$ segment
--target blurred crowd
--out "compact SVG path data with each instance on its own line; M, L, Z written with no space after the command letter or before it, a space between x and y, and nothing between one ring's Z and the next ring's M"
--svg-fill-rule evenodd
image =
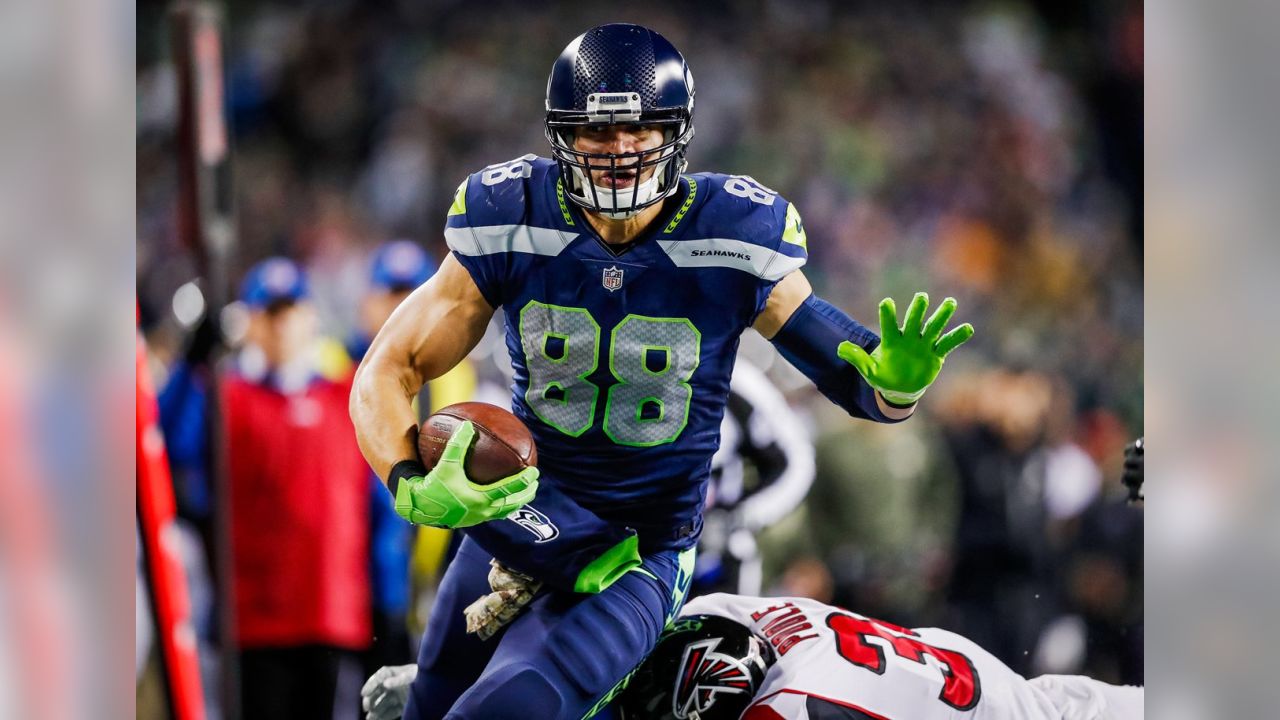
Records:
M318 331L340 340L360 335L375 248L405 237L438 259L445 251L441 229L453 188L471 171L530 152L546 154L541 122L546 72L566 42L595 23L623 20L654 26L685 53L699 88L689 169L749 174L797 204L811 240L807 273L821 295L868 323L880 297L906 298L917 289L954 296L977 335L951 362L913 420L891 428L850 421L823 400L762 342L744 342L743 354L766 371L812 428L818 474L805 504L762 536L766 589L830 601L907 626L941 625L974 638L1020 672L1083 672L1110 682L1142 683L1142 510L1127 506L1119 479L1123 445L1143 431L1142 179L1142 6L1140 2L954 4L930 8L830 2L660 3L616 15L592 4L465 3L239 2L227 3L228 111L234 133L237 231L234 277L268 256L290 257L306 270ZM166 379L184 356L199 313L182 314L176 293L195 273L177 235L176 84L165 43L163 3L138 3L138 294L158 377Z

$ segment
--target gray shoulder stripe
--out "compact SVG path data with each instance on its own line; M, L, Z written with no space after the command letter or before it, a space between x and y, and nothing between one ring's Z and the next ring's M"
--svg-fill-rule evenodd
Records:
M444 233L447 246L449 249L462 255L471 256L480 255L479 247L475 241L470 228L454 228L450 227L445 229Z
M659 240L658 243L677 267L727 267L747 272L764 280L773 282L779 280L805 264L805 258L791 256L755 244L733 239L714 238L693 240Z
M510 252L516 252L550 256L558 255L578 235L553 229L521 225L498 225L461 228L445 228L445 237L448 248L462 255L479 256Z

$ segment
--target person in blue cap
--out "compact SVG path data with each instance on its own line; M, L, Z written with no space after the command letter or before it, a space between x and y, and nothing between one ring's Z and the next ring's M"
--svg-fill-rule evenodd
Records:
M355 676L372 637L371 566L371 519L368 511L346 511L336 518L314 512L310 504L366 509L377 488L355 442L347 409L351 379L330 379L318 371L317 356L318 326L304 270L289 258L273 257L251 266L240 285L240 299L250 318L243 344L234 361L219 370L220 446L189 458L204 465L215 452L225 459L229 525L233 550L228 598L235 608L234 637L240 665L240 701L242 718L335 717L335 708L352 708L356 702L349 678ZM166 389L169 401L161 409L166 438L207 437L209 390L200 375L177 368Z
M282 257L271 257L252 266L241 282L241 301L254 310L277 310L305 299L309 296L308 287L305 275L301 268L292 260Z
M268 383L285 392L293 392L305 387L316 373L315 345L317 338L317 316L310 301L308 281L302 269L290 259L273 256L255 265L246 273L241 286L241 301L249 310L249 323L244 345L237 360L237 370L248 379Z
M218 338L217 326L205 324L195 332L183 357L172 365L158 397L162 430L172 466L180 513L200 526L202 534L208 537L211 530L208 525L213 503L209 478L209 451L206 425L211 351ZM309 330L314 327L314 317L304 301L309 297L306 276L295 263L285 258L270 258L254 265L245 275L240 286L239 302L247 311L249 321L242 350L233 360L237 374L257 379L266 379L271 367L289 366L299 368L297 373L304 383L310 370L297 361L283 362L286 356L305 357L305 353L292 352L300 344L309 345ZM271 379L280 380L278 371Z
M360 315L360 326L347 343L347 350L353 362L357 363L362 359L374 337L395 309L410 293L434 274L436 270L436 264L420 245L408 240L395 240L383 244L375 251L372 259L369 292L363 297Z

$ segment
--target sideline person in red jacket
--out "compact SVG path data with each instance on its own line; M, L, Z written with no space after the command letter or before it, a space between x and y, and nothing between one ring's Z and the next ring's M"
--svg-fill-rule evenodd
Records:
M234 593L238 643L240 648L243 718L329 718L356 706L360 679L358 653L370 643L369 544L369 470L358 449L347 410L350 383L327 380L315 371L316 322L302 269L285 258L270 258L253 267L244 280L241 298L251 313L246 345L222 385L226 458L231 495Z

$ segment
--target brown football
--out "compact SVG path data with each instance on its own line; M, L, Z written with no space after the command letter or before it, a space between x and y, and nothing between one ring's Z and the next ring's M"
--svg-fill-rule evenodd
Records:
M470 420L475 425L476 436L464 463L468 478L476 484L486 485L510 476L537 462L536 448L530 431L515 415L498 406L479 402L465 402L448 406L429 416L421 425L418 438L419 453L424 466L429 470L438 462L450 436L463 421Z

